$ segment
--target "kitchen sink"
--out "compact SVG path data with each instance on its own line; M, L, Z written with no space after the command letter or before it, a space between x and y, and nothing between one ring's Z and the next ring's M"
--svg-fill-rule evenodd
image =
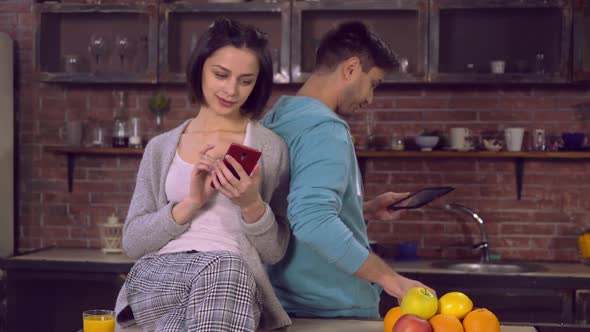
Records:
M473 273L514 273L537 272L546 270L542 265L525 262L488 262L446 261L434 261L431 266L437 268Z

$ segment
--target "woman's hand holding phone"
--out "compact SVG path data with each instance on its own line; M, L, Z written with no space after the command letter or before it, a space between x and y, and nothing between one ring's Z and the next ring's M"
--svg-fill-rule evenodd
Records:
M242 209L242 214L246 222L255 222L265 213L265 206L259 191L261 179L260 174L261 168L260 164L256 164L249 176L242 166L231 155L226 155L225 160L233 167L239 178L236 177L223 161L219 160L215 162L212 179L212 183L215 189L231 200Z

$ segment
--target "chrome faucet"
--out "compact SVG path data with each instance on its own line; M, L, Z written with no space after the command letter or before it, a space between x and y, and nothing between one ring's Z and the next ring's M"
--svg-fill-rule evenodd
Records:
M445 205L446 210L460 210L469 215L473 218L474 222L478 224L480 231L481 242L473 246L474 249L481 249L481 262L489 262L489 252L488 254L489 249L488 238L484 223L484 222L478 214L466 207L462 205L454 203L450 203Z

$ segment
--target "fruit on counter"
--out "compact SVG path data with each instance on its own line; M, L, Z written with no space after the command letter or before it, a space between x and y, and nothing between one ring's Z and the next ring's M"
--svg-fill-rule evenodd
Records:
M392 332L393 327L396 322L402 315L401 306L397 306L392 308L388 311L384 317L384 332Z
M465 332L501 332L500 323L498 319L492 312L485 308L479 308L473 310L466 315L462 322L463 326Z
M436 296L426 289L421 287L414 287L407 291L402 300L401 304L402 314L412 314L417 316L423 319L427 320L436 314L438 307L438 300Z
M430 319L429 322L432 326L433 332L464 332L463 326L460 320L456 317L452 315L438 313Z
M473 303L471 299L464 293L456 291L447 293L440 297L438 303L438 313L446 314L451 315L456 317L460 320L464 318L473 308Z
M428 321L417 316L412 314L404 314L396 322L393 327L392 332L433 332L432 327Z
M401 302L400 306L391 308L384 317L384 332L501 332L499 320L493 312L485 308L473 308L473 302L466 294L459 292L451 292L443 295L439 300L425 288L413 288L406 293ZM429 330L424 322L431 328Z

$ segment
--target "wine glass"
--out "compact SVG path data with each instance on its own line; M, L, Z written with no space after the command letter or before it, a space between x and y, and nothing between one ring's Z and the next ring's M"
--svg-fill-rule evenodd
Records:
M121 65L121 69L125 69L125 57L127 57L131 54L132 48L132 43L130 39L126 36L124 35L117 35L115 39L115 45L116 51L119 56Z
M90 54L94 56L95 68L94 67L96 73L100 65L100 57L106 54L107 50L107 46L105 38L103 36L96 34L92 34L90 38L90 42L88 47Z

